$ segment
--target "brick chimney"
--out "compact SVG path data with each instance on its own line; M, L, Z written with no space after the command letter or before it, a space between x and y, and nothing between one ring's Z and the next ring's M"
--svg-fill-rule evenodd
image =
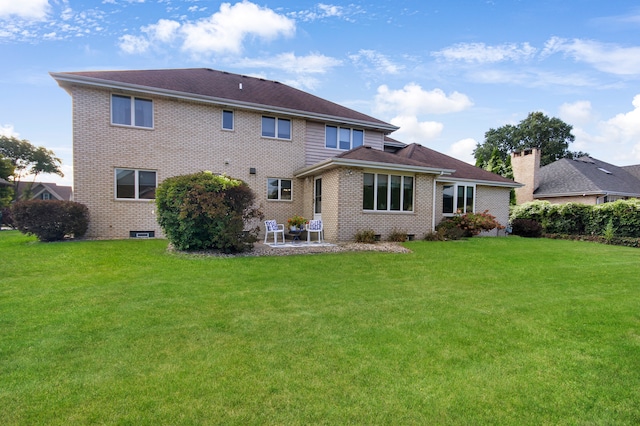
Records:
M516 195L516 203L520 204L534 200L533 194L539 184L539 176L540 160L541 154L539 148L533 148L511 153L511 159L513 172L515 181L525 185L515 189Z

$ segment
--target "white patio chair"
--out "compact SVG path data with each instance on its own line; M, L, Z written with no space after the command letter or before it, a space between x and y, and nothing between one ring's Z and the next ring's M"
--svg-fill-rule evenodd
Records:
M307 234L307 242L310 243L311 241L311 233L318 233L318 243L324 242L323 233L323 225L322 220L310 220L306 228Z
M278 237L277 239L278 234L282 234L282 243L285 244L284 225L282 224L277 224L276 220L267 220L263 223L265 223L265 238L264 243L267 244L267 239L269 234L273 234L274 238L274 244L278 245Z

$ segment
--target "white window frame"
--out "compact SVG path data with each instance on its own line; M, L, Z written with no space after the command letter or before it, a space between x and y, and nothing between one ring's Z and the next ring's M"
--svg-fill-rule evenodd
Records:
M267 178L267 201L282 201L289 202L293 201L293 180L285 178ZM290 184L290 189L291 193L289 199L282 198L282 190L283 192L282 183L284 181L288 181ZM271 187L270 183L277 180L278 184L278 192L277 190L278 198L269 198L269 194Z
M365 129L360 129L330 125L325 125L325 148L334 150L347 151L356 147L353 143L353 132L362 132L362 144L357 146L365 146ZM327 128L336 128L336 147L329 147L327 143ZM340 136L341 130L349 130L349 148L345 149L340 147Z
M367 174L374 175L373 190L373 209L367 209L363 207L363 212L379 212L399 214L413 213L415 209L415 195L416 179L415 175L403 174L385 173L365 172L363 175L363 184L362 188L363 194L363 205L364 203L364 175ZM400 188L400 210L391 210L391 176L401 177ZM386 202L387 208L385 209L378 209L378 181L380 175L387 176L387 187ZM411 210L404 210L404 187L406 178L412 178L412 197Z
M235 114L233 110L225 109L223 111L222 109L221 120L221 126L222 130L231 131L235 130ZM231 115L231 127L225 127L224 124L225 113L230 113Z
M283 140L292 140L293 126L292 120L287 118L282 118L273 116L263 115L261 118L261 136L264 138ZM275 120L274 136L265 135L263 123L265 118L271 119ZM280 121L285 121L289 123L289 137L287 138L279 137L279 125Z
M458 214L475 213L476 207L476 203L477 191L476 184L466 183L454 183L444 183L442 187L442 212L443 216L454 216ZM444 193L445 187L453 187L453 212L444 212ZM473 206L472 211L466 211L467 188L473 188ZM464 187L464 194L465 204L462 209L459 208L458 203L458 195L459 187Z
M116 126L131 127L141 129L153 129L155 124L154 115L154 103L152 99L150 99L115 93L112 93L110 99L110 121L112 125ZM115 97L124 98L129 98L130 102L130 123L132 124L118 123L114 122L114 101L113 101ZM151 103L151 126L141 126L134 124L136 123L135 100L147 101Z
M151 172L155 174L155 185L156 191L158 186L158 174L156 170L127 168L121 167L123 168L114 168L114 197L116 200L137 201L146 201L153 200L156 198L140 198L139 190L140 188L140 183L139 176L140 172ZM118 171L134 171L134 197L128 197L118 198Z

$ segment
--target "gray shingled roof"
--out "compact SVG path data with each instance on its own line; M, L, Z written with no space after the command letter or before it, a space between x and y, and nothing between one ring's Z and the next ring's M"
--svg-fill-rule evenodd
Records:
M589 157L582 157L578 159L561 159L539 169L539 186L534 192L534 196L541 198L545 197L575 194L606 194L630 196L640 196L640 179L624 168L620 167Z
M388 132L396 130L397 127L383 121L284 84L274 81L204 68L192 69L101 71L50 73L61 85L70 83L83 84L143 91L171 96L180 96L193 97L231 107L248 107L270 111L279 111L286 113L307 115L339 122L358 123Z

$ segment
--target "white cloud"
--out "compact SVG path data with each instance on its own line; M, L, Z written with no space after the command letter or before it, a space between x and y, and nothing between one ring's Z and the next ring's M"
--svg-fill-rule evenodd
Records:
M14 127L14 126L10 124L8 124L0 126L0 136L10 137L14 137L18 138L19 137L19 133L15 132Z
M379 113L390 113L404 116L424 114L439 114L463 111L474 104L467 96L456 91L448 95L441 90L437 88L431 91L424 91L421 86L415 83L409 83L400 90L391 90L385 85L379 86L375 100L375 104L374 109Z
M390 121L390 123L401 128L393 134L394 139L396 139L406 143L418 143L423 144L423 142L435 139L441 134L444 127L443 123L432 121L426 121L420 122L415 115L402 115L394 117Z
M392 63L386 56L373 50L362 49L356 54L348 56L358 67L366 66L364 63L365 60L373 64L374 71L380 74L396 74L404 68L403 66Z
M237 53L242 52L242 44L247 37L252 36L260 39L269 40L282 36L292 36L295 31L295 24L292 20L269 9L245 0L232 6L230 3L222 3L219 11L210 17L193 22L185 23L181 30L185 38L182 49L194 53L222 53L226 52Z
M593 121L592 107L590 101L577 101L573 103L565 103L560 106L559 111L559 115L562 120L572 125L583 125Z
M351 4L346 7L319 3L313 9L294 12L287 14L292 18L307 22L329 18L337 18L346 20L350 22L354 22L350 15L361 12L357 6Z
M577 61L587 63L601 71L618 75L636 75L640 74L640 47L623 47L617 44L600 42L591 40L574 39L569 41L558 37L553 37L546 42L543 56L549 55L560 52L572 57Z
M246 58L234 63L235 66L258 68L265 68L278 69L297 74L325 74L329 69L343 64L340 60L317 53L313 53L305 56L297 56L292 52L287 52L271 57L255 59Z
M472 152L476 149L478 143L475 139L471 138L466 138L452 144L450 148L447 152L447 154L455 158L470 164L475 164L475 159Z
M29 20L41 20L45 19L50 8L48 0L0 0L0 18L15 16Z
M180 27L180 23L171 20L161 19L155 24L152 24L142 28L143 32L147 33L152 40L156 40L165 43L171 43L175 39L177 35L177 31Z
M533 47L528 43L523 43L519 45L514 43L507 43L495 46L490 46L483 43L460 43L433 53L431 55L449 61L461 61L469 63L491 63L507 61L516 61L527 60L533 58L537 52L537 49Z
M126 53L131 54L137 54L146 52L150 48L150 43L147 38L142 36L124 35L119 38L120 42L119 45L120 49Z

